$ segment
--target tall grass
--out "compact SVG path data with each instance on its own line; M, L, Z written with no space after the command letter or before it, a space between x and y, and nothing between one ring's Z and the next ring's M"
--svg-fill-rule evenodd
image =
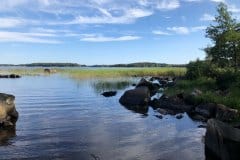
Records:
M185 74L186 70L185 68L179 68L167 67L164 67L160 68L102 68L96 69L92 68L88 69L64 69L59 71L62 73L68 75L75 78L93 78L97 77L101 78L107 77L105 78L114 77L130 77L134 76L138 77L145 76L182 76Z

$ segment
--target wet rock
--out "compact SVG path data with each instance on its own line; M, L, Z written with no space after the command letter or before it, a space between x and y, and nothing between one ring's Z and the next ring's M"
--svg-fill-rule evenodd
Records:
M218 158L222 160L239 160L240 158L239 150L240 146L240 129L235 128L228 124L215 119L209 119L207 123L207 129L205 139L205 145L206 153L210 153L214 155Z
M155 109L159 108L167 110L174 112L174 114L186 112L190 112L192 110L193 106L187 105L185 104L183 100L180 99L176 96L171 97L167 97L164 95L159 99L155 99L151 101L150 106L152 106L154 110Z
M16 110L14 102L15 98L13 95L6 94L2 93L0 93L0 127L3 127L14 126L18 118L18 112Z
M150 96L151 96L155 95L160 87L160 85L159 84L150 82L143 78L142 78L136 86L136 88L141 87L148 87L148 88L150 92Z
M161 115L156 115L154 116L160 119L163 119L163 116Z
M148 88L149 87L141 86L143 87L138 87L134 89L126 91L120 98L119 101L122 105L127 106L144 106L148 105L148 104L150 100L150 92Z
M205 104L199 105L196 107L194 113L195 111L195 113L207 118L214 118L216 114L216 105L213 103L207 103L209 104Z
M220 104L209 103L207 104L198 105L193 112L196 114L201 116L205 118L206 119L215 118L222 121L229 122L234 120L238 118L239 116L238 110L232 109Z
M198 121L207 122L208 119L205 117L201 115L193 113L188 113L188 116L193 120Z
M177 119L182 119L183 118L183 114L179 114L177 115L176 116Z
M158 108L157 110L160 114L165 115L169 114L168 113L168 111L164 109Z
M106 91L108 92L104 92L100 95L103 95L105 97L111 97L116 95L117 93L117 91Z
M128 105L122 105L127 109L133 111L133 112L142 114L147 115L148 109L149 109L148 105L130 105L126 106Z
M9 141L14 137L16 136L16 131L15 127L9 127L11 128L7 127L9 128L0 129L0 146L4 145L8 145L12 142Z
M15 74L12 74L8 75L0 75L0 78L20 78L22 76Z
M238 110L229 108L221 104L217 104L216 107L216 119L226 122L230 122L230 121L234 120L239 117L239 115Z
M203 124L199 125L198 124L198 128L207 128L207 125Z

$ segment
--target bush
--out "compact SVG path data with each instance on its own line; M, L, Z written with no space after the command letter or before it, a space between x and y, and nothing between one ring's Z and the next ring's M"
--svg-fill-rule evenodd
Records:
M238 82L239 76L239 74L238 74L233 71L229 69L227 69L223 71L218 73L216 77L216 84L219 89L224 90L228 89L229 88L233 85L237 83L235 82Z
M198 60L194 62L190 62L187 66L187 70L186 75L187 78L193 80L193 79L197 79L201 77L214 77L215 75L214 66L210 65L210 63L206 61L202 61Z

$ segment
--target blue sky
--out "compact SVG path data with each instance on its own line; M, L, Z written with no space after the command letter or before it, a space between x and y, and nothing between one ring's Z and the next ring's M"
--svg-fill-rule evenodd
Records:
M5 64L9 63L13 64L17 64L37 62L73 62L90 65L95 64L110 64L140 62L146 61L150 62L182 64L198 58L202 59L206 56L202 49L212 42L206 38L204 29L211 24L213 19L216 14L216 7L219 2L225 2L236 19L240 18L240 0L0 0L0 63Z

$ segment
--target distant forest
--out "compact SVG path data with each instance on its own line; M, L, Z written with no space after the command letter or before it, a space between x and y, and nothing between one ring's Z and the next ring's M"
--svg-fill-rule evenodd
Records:
M144 62L140 62L138 63L122 64L104 65L91 65L89 66L76 63L39 63L21 64L17 65L7 64L0 64L0 66L15 66L32 67L184 67L187 65L183 64L172 64L158 63Z

